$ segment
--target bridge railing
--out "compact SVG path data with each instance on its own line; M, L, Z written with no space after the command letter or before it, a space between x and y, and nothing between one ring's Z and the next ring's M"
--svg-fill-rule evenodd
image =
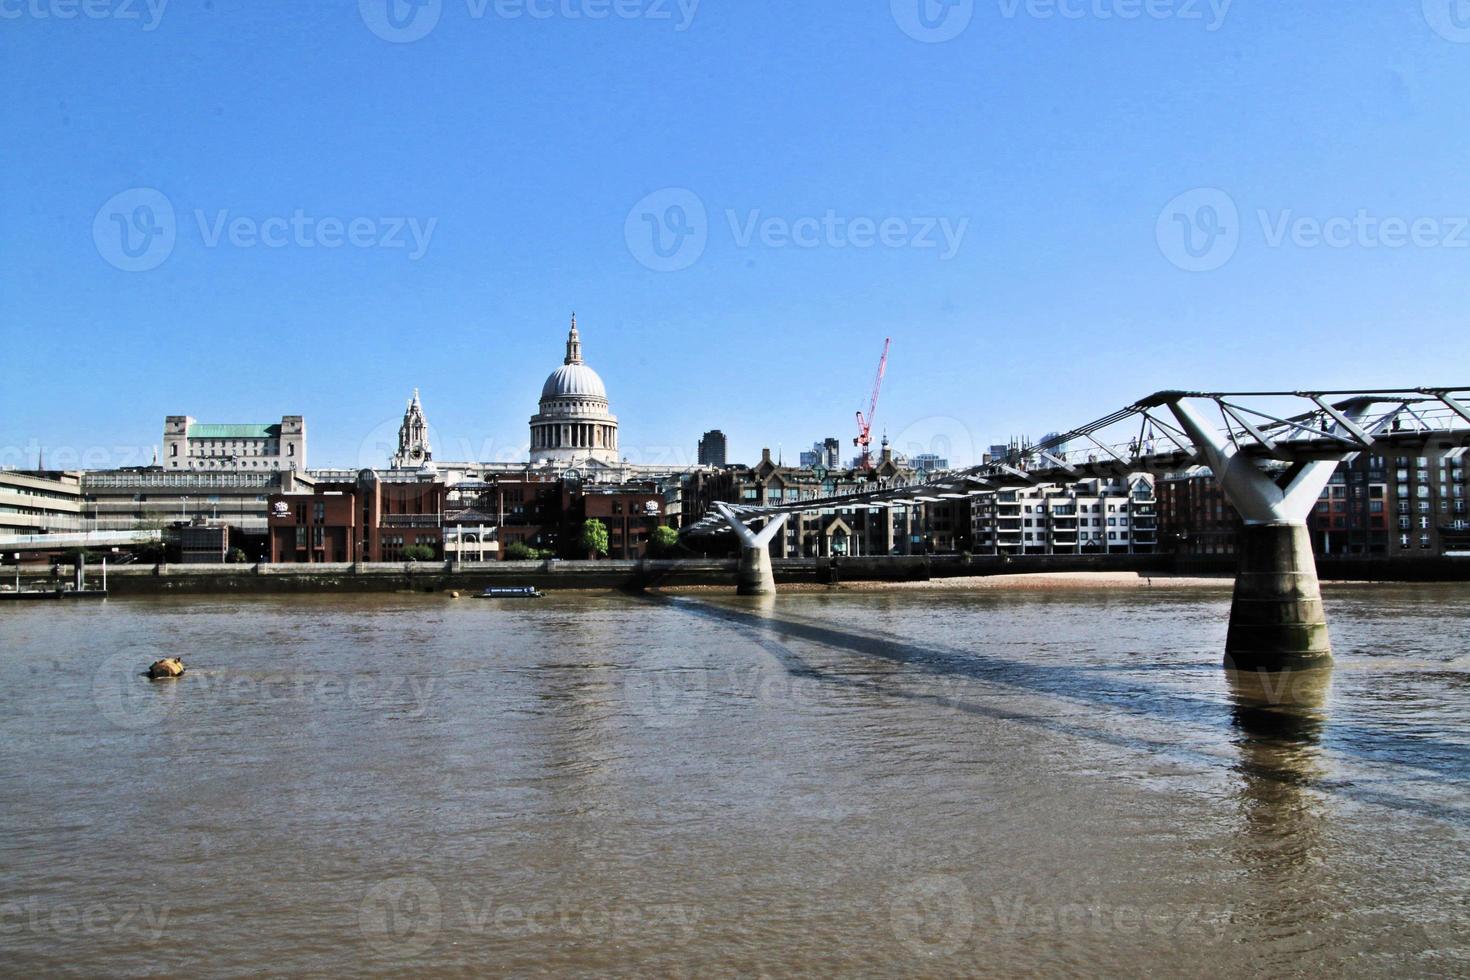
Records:
M1160 392L1081 427L1018 450L1010 456L929 479L775 503L746 502L729 505L739 515L754 520L768 515L865 506L902 506L975 496L1003 488L1092 479L1126 479L1130 474L1176 472L1201 465L1202 458L1167 406L1182 400L1213 402L1219 430L1238 448L1260 458L1280 460L1282 466L1306 458L1338 458L1470 427L1470 385L1450 388L1376 389L1306 392ZM711 514L689 527L694 534L719 531L725 522Z

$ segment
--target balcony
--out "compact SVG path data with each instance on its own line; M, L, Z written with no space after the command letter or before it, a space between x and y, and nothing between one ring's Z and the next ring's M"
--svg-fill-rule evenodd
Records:
M439 528L442 524L442 516L435 514L427 515L382 515L380 519L380 526L391 528Z

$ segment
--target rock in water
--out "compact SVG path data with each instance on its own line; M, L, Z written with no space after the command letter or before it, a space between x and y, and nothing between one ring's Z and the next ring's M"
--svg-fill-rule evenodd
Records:
M179 658L166 658L155 662L148 668L148 676L152 679L171 679L180 677L185 671L185 666Z

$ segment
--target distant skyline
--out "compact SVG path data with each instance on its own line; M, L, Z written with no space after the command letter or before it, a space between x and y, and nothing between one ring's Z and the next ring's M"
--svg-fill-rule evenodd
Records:
M630 459L694 452L704 430L724 430L732 463L784 448L788 461L826 435L850 444L886 336L895 342L877 425L903 453L934 452L962 465L1012 434L1067 430L1160 388L1271 389L1465 383L1470 201L1462 173L1470 151L1470 25L1452 0L1404 0L1329 11L1223 0L877 0L804 4L659 0L339 0L309 5L218 0L210 4L28 1L0 6L0 111L10 192L0 198L0 328L7 384L0 391L0 464L32 465L34 445L116 465L160 442L165 415L244 423L305 415L312 466L357 466L419 387L440 457L522 458L542 380L560 362L568 316L577 310L589 363L604 377Z

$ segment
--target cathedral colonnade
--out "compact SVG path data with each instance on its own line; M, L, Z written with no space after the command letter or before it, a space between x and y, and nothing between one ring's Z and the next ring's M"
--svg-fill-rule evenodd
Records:
M598 422L570 422L566 423L537 423L532 425L532 450L563 449L606 449L617 451L617 429L615 425L609 425Z

